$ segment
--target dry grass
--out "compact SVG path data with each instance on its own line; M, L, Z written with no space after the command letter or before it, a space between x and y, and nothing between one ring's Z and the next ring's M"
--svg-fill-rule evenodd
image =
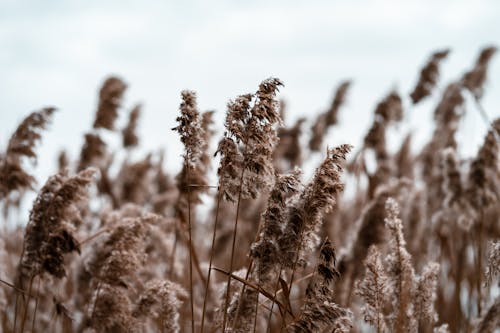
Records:
M200 112L194 91L182 91L177 131L184 146L183 167L176 176L163 169L164 154L150 153L140 160L131 162L131 152L138 148L140 139L136 133L142 106L132 107L125 128L116 130L115 120L119 117L127 84L115 76L107 79L100 90L95 122L87 133L78 159L70 161L64 152L59 156L59 169L38 191L26 226L10 226L3 222L0 243L0 332L362 332L493 332L500 328L499 266L500 262L500 118L493 121L476 156L470 160L460 156L456 133L464 113L478 110L465 110L466 94L471 95L484 118L480 100L484 94L488 64L497 49L489 47L482 50L473 68L456 81L447 84L434 111L435 131L422 150L416 153L409 133L395 153L386 145L386 132L404 119L405 105L419 103L440 88L439 68L449 55L449 50L435 51L423 67L414 90L406 97L393 90L375 107L372 124L361 147L327 147L328 131L339 125L338 115L349 96L350 81L340 82L329 108L315 119L299 119L291 127L284 126L285 105L277 99L283 83L273 77L262 82L254 93L240 95L228 103L224 132L215 151L210 151L215 134L211 112ZM25 170L26 160L36 158L36 145L54 109L50 108L32 113L21 123L0 155L0 198L5 220L17 209L26 191L35 191L35 178ZM310 180L304 180L300 169L309 155L327 153ZM123 154L109 148L102 135L104 130L121 137ZM367 167L367 154L375 156L375 168ZM219 166L212 165L212 155L220 156ZM346 185L354 189L350 195L343 193ZM213 171L217 170L218 181L211 183ZM304 122L312 131L303 134Z

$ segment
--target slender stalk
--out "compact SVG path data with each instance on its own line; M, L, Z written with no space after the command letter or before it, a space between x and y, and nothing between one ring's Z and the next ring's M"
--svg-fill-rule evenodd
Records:
M491 129L496 141L500 143L500 135L492 125L492 123L488 115L482 106L479 99L475 96L474 95L474 100L478 111L482 119L486 125L488 127Z
M25 322L27 317L28 310L31 297L32 289L33 282L35 275L30 276L30 280L28 292L28 296L25 307L24 308L23 316L21 321L21 325L20 329L21 333L25 332L24 331Z
M258 314L259 300L260 293L257 293L257 298L256 302L255 311L253 327L253 333L256 333L257 321Z
M218 223L219 212L220 204L222 197L222 192L220 188L218 191L216 207L214 226L212 237L212 241L210 253L209 264L209 268L208 268L204 299L203 306L201 324L201 333L205 332L204 331L204 322L205 318L206 306L210 290L210 281L213 262L215 251L216 232Z
M15 333L16 331L17 325L17 321L18 307L19 293L16 293L15 303L14 316L14 321L13 332Z
M93 319L97 303L101 287L100 281L97 287L96 296L94 300L94 301L90 318Z
M188 234L189 250L190 248L189 255L189 285L190 299L191 321L192 333L195 333L194 318L194 302L193 291L192 256L192 236L191 213L190 187L188 186ZM185 165L187 170L186 174L187 182L189 185L189 173L190 167L185 160Z
M227 288L226 292L224 310L223 323L223 327L222 332L224 332L226 327L227 317L227 310L229 303L230 289L231 275L233 270L234 260L235 245L237 233L237 229L238 223L242 192L243 182L245 167L243 167L241 172L237 204L235 222L233 232L232 247L231 252L229 273L227 280Z
M235 317L230 327L232 327L234 328L236 324L239 317L241 311L241 307L243 295L246 289L246 285L244 283L241 289L240 296L238 299L238 303L236 312ZM251 271L253 268L253 259L251 259L247 268L246 274L245 276L245 280L249 280L250 275Z
M104 233L108 231L108 229L107 228L103 228L103 229L90 236L83 240L79 242L79 244L80 246L98 237Z
M18 288L14 285L4 280L0 279L0 283L2 283L6 285L11 288L17 292L21 293L26 294L27 292L19 288Z
M292 266L292 270L290 280L289 287L290 288L288 288L290 295L292 290L296 268L299 258L299 254L301 246L302 240L302 234L301 236L301 240L298 244L297 246L295 258L294 262ZM286 321L284 316L283 319L280 330L280 332L282 332L286 325ZM293 314L293 309L290 308L290 310Z
M244 284L258 292L264 296L268 299L273 301L282 309L286 310L285 306L275 298L274 298L272 294L261 287L254 284L236 275L223 270L213 266L213 270L217 271L225 275L229 275L234 279ZM295 317L288 311L291 316L295 319Z
M169 278L172 279L173 274L174 270L175 260L176 251L178 240L178 232L179 232L177 224L176 225L176 226L174 234L174 239L173 248L171 253L169 257Z
M483 273L482 266L483 266L482 261L483 254L482 249L483 237L483 211L481 211L479 222L479 226L477 241L477 266L476 270L477 274L476 276L477 282L476 286L477 288L477 303L478 315L480 315L482 310L482 271Z
M238 304L236 313L235 318L234 318L232 327L234 327L239 317L241 310L241 302L246 286L247 285L243 284L239 299L238 300ZM248 280L253 269L253 258L251 258L248 265L245 280ZM254 243L258 242L260 239L260 235L262 227L262 218L259 223L259 225L256 236L255 235Z
M273 311L274 305L274 301L272 301L269 314L267 323L267 327L266 332L270 332L271 326L271 322ZM273 295L275 299L276 297L278 292L279 282L281 277L282 271L282 264L280 264L278 277L274 289L274 293Z

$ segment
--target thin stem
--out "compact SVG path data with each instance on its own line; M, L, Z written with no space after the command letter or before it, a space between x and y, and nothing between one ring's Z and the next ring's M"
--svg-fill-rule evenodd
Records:
M16 293L15 303L15 307L14 312L15 310L14 317L14 324L13 331L14 333L16 332L17 324L17 319L18 307L19 293Z
M28 292L28 296L25 307L24 308L23 316L21 322L21 333L25 332L24 331L24 328L27 315L30 301L31 297L32 288L33 282L35 275L30 276L30 280Z
M243 284L239 299L238 300L238 304L236 313L235 318L234 318L232 327L234 327L239 317L241 310L241 308L242 298L245 291L246 286L247 285ZM248 280L253 268L253 258L251 258L247 268L246 276L245 279ZM255 235L254 243L258 242L260 239L260 235L263 223L261 218L259 225L256 236Z
M99 282L97 287L96 296L94 300L94 301L91 314L90 316L91 320L93 319L97 303L101 287L101 283Z
M479 222L479 228L477 242L477 269L476 267L477 275L477 303L478 315L482 314L481 313L482 307L482 271L483 273L482 266L482 260L483 254L482 250L483 234L483 212L481 211Z
M210 281L213 262L215 251L216 232L217 228L219 213L220 204L222 197L222 193L221 189L219 189L217 197L216 211L215 216L214 227L212 237L212 242L211 246L209 262L209 266L207 274L205 293L203 305L201 324L201 333L203 333L204 329L204 325L206 306L210 289Z
M241 172L237 204L235 222L233 232L232 247L231 252L229 273L227 280L227 288L226 292L225 301L223 321L223 328L222 332L226 331L225 330L227 318L227 310L229 303L230 290L231 274L233 270L234 260L235 245L237 233L237 229L238 223L242 192L243 182L245 167L243 167Z
M191 321L192 333L195 333L194 318L194 302L193 291L192 256L192 236L191 213L190 187L188 185L188 234L189 250L190 248L189 255L189 279L190 287L189 285L190 299ZM190 167L185 160L185 166L187 170L186 173L187 182L189 183L189 173Z
M2 283L8 286L14 290L20 293L27 294L27 292L6 281L1 279L0 278L0 283Z
M90 236L83 240L79 242L79 244L80 246L98 237L102 234L108 231L108 229L107 228L103 228L103 229Z
M178 240L178 234L179 232L178 227L176 222L176 229L175 227L174 237L173 248L171 253L169 257L169 278L171 279L173 275L174 270L175 260L176 251Z
M492 125L492 123L489 117L483 107L478 98L474 95L473 98L475 102L477 108L481 117L485 123L491 130L497 142L500 142L500 137L496 130Z
M269 314L267 324L268 322L266 332L270 332L271 327L271 323L274 305L274 301L272 301ZM280 264L278 277L276 283L274 290L274 294L273 295L275 299L276 297L278 292L279 282L281 278L282 270L282 264Z
M275 298L274 299L272 294L261 287L254 284L232 273L229 273L223 270L213 266L213 270L225 274L226 276L229 275L234 279L246 285L260 293L264 296L270 300L273 300L280 308L281 309L286 309L282 303L280 302ZM289 312L292 316L295 320L295 317Z
M240 296L238 299L238 303L236 312L235 317L230 327L232 327L234 328L236 324L240 314L241 310L242 299L245 291L246 290L246 286L244 283L241 289ZM245 280L249 280L249 278L251 271L253 267L253 259L251 259L247 268L247 271L245 276Z
M292 290L296 268L299 258L299 254L301 247L302 239L302 235L301 235L299 243L297 245L296 253L294 262L292 266L292 270L288 291L290 295ZM283 320L281 325L280 332L282 332L286 325L286 321L284 316ZM290 310L293 314L293 310L291 308L291 303L290 305Z

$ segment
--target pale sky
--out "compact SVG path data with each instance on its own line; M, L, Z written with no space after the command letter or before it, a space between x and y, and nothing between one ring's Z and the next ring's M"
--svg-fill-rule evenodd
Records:
M144 104L140 125L142 152L167 147L167 164L174 170L179 167L181 148L177 135L170 130L175 124L182 89L191 89L198 92L200 110L215 109L220 130L228 100L240 94L255 91L260 81L271 76L279 77L285 84L280 94L289 103L288 123L301 116L313 117L328 107L335 88L340 80L348 78L354 81L347 104L341 111L341 127L332 131L328 144L347 143L357 145L370 125L375 104L393 87L406 97L414 85L421 67L433 50L449 46L453 51L443 64L440 88L472 66L481 47L493 44L500 46L500 0L452 1L427 0L409 1L192 1L36 1L0 0L0 145L2 149L19 122L33 110L52 105L59 109L49 130L44 133L37 172L40 186L53 169L57 152L65 146L73 157L77 157L84 135L91 127L96 106L97 91L104 78L111 73L119 75L129 84L124 104L127 113L136 101ZM432 130L430 115L437 101L435 96L408 112L403 129L413 128L420 143ZM472 103L468 103L469 109L459 133L465 151L475 151L486 130ZM483 103L491 118L500 115L500 61L494 58Z

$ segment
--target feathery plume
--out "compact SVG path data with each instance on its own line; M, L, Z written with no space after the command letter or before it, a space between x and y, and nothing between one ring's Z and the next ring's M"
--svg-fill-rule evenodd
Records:
M309 149L312 151L320 151L325 136L327 131L326 120L326 114L322 113L318 115L310 129L311 136L309 142Z
M278 103L275 99L278 88L283 85L279 79L271 78L261 82L255 96L250 94L242 95L229 103L225 126L227 131L220 142L216 154L221 154L221 163L218 171L220 185L224 193L225 200L234 201L239 192L243 198L255 198L261 190L267 188L272 181L274 170L272 163L272 154L277 141L276 125L281 124L278 107Z
M279 251L277 239L282 235L286 217L287 204L292 196L298 193L300 184L300 169L295 169L292 173L285 175L277 174L273 188L268 199L267 207L262 216L262 225L259 240L253 243L251 247L250 256L254 259L255 265L255 273L258 281L261 283L269 282L271 278L270 273L279 261Z
M394 157L396 169L396 176L399 178L403 178L413 179L413 168L414 158L411 151L412 139L412 135L408 134L401 145L399 150Z
M119 332L132 332L130 333L140 332L140 327L139 322L135 317L131 315L132 305L130 300L126 293L124 288L103 284L99 289L99 296L95 304L95 308L93 312L93 316L90 322L91 327L98 332L104 332L108 333Z
M463 187L461 181L461 175L457 159L456 152L451 146L442 151L443 158L442 159L442 164L444 179L442 187L445 194L444 202L443 203L445 207L450 208L455 204L459 203L462 197L463 193Z
M2 156L0 153L0 199L7 196L13 191L19 191L32 188L35 181L34 177L26 172L22 166L22 158L29 158L36 160L37 155L34 150L37 143L41 138L41 132L50 120L55 108L49 107L32 113L23 120L11 137L8 143L5 154Z
M61 150L58 156L57 162L58 164L58 170L59 172L63 172L69 165L69 159L67 154L65 150Z
M157 220L157 215L149 214L136 218L124 218L113 230L109 237L100 248L96 249L95 255L87 264L90 271L96 282L103 283L113 286L119 286L123 287L128 285L124 279L138 269L145 258L144 249L144 238L149 224Z
M153 318L156 322L161 323L161 327L156 327L161 331L171 333L179 332L180 328L179 323L179 313L182 303L182 299L186 298L187 294L180 285L167 280L164 281L156 280L148 283L144 291L136 303L132 315L133 317L138 318L148 317Z
M96 118L93 125L94 128L104 128L110 130L114 130L114 123L118 115L118 109L121 105L123 93L124 93L127 87L124 81L117 77L111 76L105 80L99 92L99 100L96 114Z
M479 100L483 96L484 90L484 85L487 78L487 74L488 66L493 56L497 52L497 48L494 46L490 46L483 49L480 53L476 61L475 65L473 69L464 74L462 81L463 86L471 92L475 98Z
M375 115L381 117L384 123L388 125L393 122L397 122L401 120L403 116L403 109L401 97L394 91L392 91L378 104L375 110Z
M338 115L340 108L345 102L348 91L351 85L351 81L346 80L340 83L336 90L335 95L332 101L331 105L328 110L320 114L316 119L311 128L311 137L309 141L309 147L311 151L319 151L321 148L324 139L327 133L328 128L338 123Z
M414 324L414 318L411 317L412 309L411 294L414 289L415 273L411 261L411 256L406 249L406 243L403 235L402 222L399 216L399 208L398 203L391 197L386 200L386 208L387 216L385 219L385 223L390 232L391 236L389 244L390 249L390 253L387 259L389 267L388 271L392 287L394 291L393 296L393 304L396 314L394 329L395 332L408 332Z
M328 151L328 155L316 171L312 181L308 184L300 195L296 203L290 208L288 220L283 234L278 241L282 255L281 261L284 266L289 268L294 267L300 256L300 252L305 251L315 246L317 242L317 233L321 225L323 215L331 211L336 204L337 196L344 190L344 185L341 181L341 175L346 156L351 150L351 145L341 145Z
M422 323L426 323L432 325L439 319L435 308L434 307L434 303L437 296L436 291L438 280L438 276L440 268L439 263L431 262L425 265L422 273L417 282L417 287L414 299L414 316Z
M442 60L444 60L448 55L450 51L449 49L443 49L432 54L429 59L425 66L421 70L419 79L414 89L410 94L413 104L417 104L426 97L430 95L435 87L439 78L440 73L439 66Z
M481 319L477 326L477 333L492 333L497 332L497 330L500 326L500 296L498 296L482 318Z
M495 277L500 277L500 241L497 240L490 243L489 247L489 251L488 262L485 273L485 284L490 285Z
M126 126L122 131L122 141L123 147L128 148L134 147L138 145L139 139L136 133L138 120L140 115L142 106L138 103L132 110L129 115L128 122Z
M213 119L214 111L207 111L202 113L201 118L201 126L203 135L202 140L202 149L201 147L202 152L200 158L201 166L204 166L204 170L208 170L210 167L212 157L210 153L209 154L210 143L216 131L212 128L214 123Z
M114 183L116 187L120 189L120 202L127 203L129 202L143 205L147 201L149 194L148 186L150 185L150 172L152 167L151 156L149 153L145 158L137 162L133 163L124 162Z
M363 299L365 303L361 309L363 316L365 322L376 328L377 333L387 332L387 327L385 319L384 310L385 305L388 301L389 279L385 271L380 258L381 254L376 246L371 246L364 263L366 269L364 278L357 283L355 293Z
M103 167L106 162L105 160L106 154L107 156L106 144L101 138L98 134L87 133L85 136L85 142L81 150L78 168L79 171L91 166Z
M346 80L340 83L336 90L334 98L330 107L326 113L326 124L329 126L336 125L338 122L338 113L340 108L345 102L347 93L351 85L351 81Z
M320 259L313 278L310 282L306 290L306 299L299 319L289 325L287 328L290 332L321 332L325 329L333 329L334 332L350 332L352 325L353 315L351 311L340 306L334 302L334 296L333 285L336 278L341 277L335 266L336 262L335 249L327 238L320 249Z
M78 202L86 199L86 188L92 180L95 170L87 169L70 178L64 174L57 174L51 177L40 191L34 203L26 229L25 234L24 249L20 267L21 278L26 277L31 277L47 273L59 279L66 275L66 270L64 266L64 254L80 251L79 243L75 238L70 226L67 222L69 209Z
M494 180L498 175L498 157L500 146L495 137L494 131L499 132L500 130L500 117L493 122L492 128L491 128L485 138L484 142L479 151L476 158L472 161L469 172L466 193L472 206L479 212L486 207L498 201L494 187Z
M202 121L197 107L196 98L196 94L192 91L185 90L181 92L182 100L180 107L181 115L176 119L179 125L171 130L177 131L181 137L181 141L184 145L185 149L185 160L191 167L198 162L201 156L203 141L203 133L201 125Z
M295 123L293 127L288 128L284 127L279 128L278 132L279 142L274 152L273 161L276 169L281 171L287 169L283 162L288 161L288 166L291 168L302 164L302 151L300 142L300 138L302 133L302 124L305 122L306 118L299 118Z

